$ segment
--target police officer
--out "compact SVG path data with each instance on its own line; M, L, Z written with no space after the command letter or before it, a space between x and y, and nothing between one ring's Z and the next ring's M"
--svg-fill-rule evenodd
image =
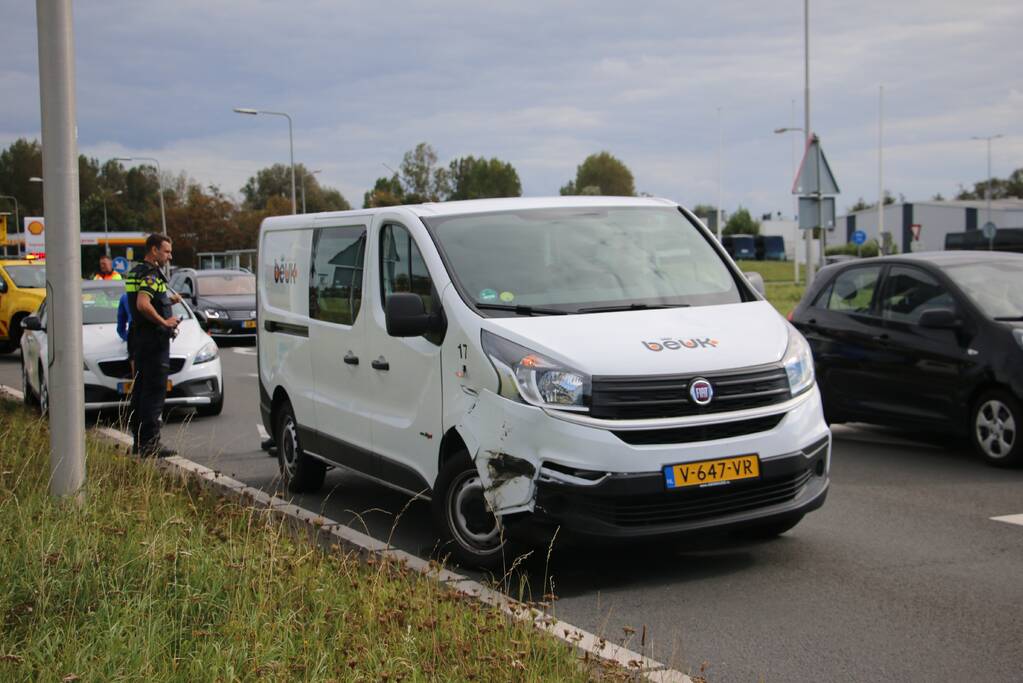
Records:
M132 318L129 333L129 343L135 366L135 379L131 394L131 412L128 423L134 439L133 452L143 457L169 457L177 453L160 443L161 416L165 401L169 368L170 340L175 335L179 319L173 315L171 305L180 298L170 293L162 269L172 259L172 243L166 235L152 234L146 240L144 260L131 271L124 282Z

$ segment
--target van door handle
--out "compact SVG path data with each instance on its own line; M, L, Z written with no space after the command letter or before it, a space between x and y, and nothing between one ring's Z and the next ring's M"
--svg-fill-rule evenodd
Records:
M359 363L359 358L350 351L346 353L343 359L344 363L357 366Z
M376 370L387 371L389 370L389 364L383 356L371 362L371 367Z
M889 334L883 333L882 334L876 335L872 337L873 340L882 344L887 344L890 340Z

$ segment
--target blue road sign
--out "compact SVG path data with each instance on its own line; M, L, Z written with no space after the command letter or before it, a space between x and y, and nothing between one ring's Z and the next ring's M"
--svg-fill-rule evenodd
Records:
M128 269L129 262L123 257L119 256L112 259L112 268L116 273L124 274Z
M857 230L853 232L851 239L853 244L860 245L864 244L867 238L866 233L862 230Z

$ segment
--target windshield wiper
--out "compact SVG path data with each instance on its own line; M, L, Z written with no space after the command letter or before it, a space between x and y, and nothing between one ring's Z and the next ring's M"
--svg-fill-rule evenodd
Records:
M999 316L994 318L995 321L1023 321L1023 316Z
M528 316L539 315L567 315L568 311L558 309L539 307L535 307L527 305L493 304L486 303L476 303L475 307L479 309L500 310L511 311L518 315L524 315Z
M591 307L581 308L576 311L580 313L599 312L608 312L638 310L660 309L673 308L682 308L689 307L689 304L648 304L635 302L625 305L619 305L599 307Z

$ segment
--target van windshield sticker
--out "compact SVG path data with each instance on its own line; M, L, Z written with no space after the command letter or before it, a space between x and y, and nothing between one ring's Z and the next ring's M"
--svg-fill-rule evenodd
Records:
M684 348L688 349L707 348L715 348L720 344L718 340L710 338L702 338L676 339L665 337L656 342L642 341L643 346L650 351L659 352L665 350L678 350Z
M499 298L502 302L509 303L515 299L515 295L511 292L507 291L502 291Z
M482 302L491 302L496 300L498 296L497 290L487 288L480 291L478 299Z

